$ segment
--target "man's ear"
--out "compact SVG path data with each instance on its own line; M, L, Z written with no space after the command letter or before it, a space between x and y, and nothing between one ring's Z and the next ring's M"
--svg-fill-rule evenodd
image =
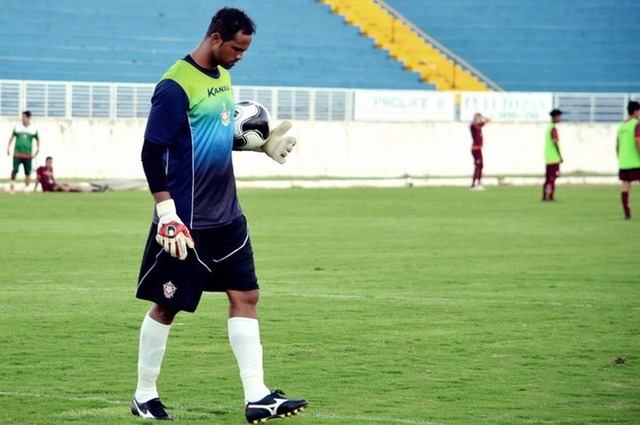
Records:
M218 33L214 33L209 36L209 43L213 46L217 46L221 44L222 42L222 38L220 34Z

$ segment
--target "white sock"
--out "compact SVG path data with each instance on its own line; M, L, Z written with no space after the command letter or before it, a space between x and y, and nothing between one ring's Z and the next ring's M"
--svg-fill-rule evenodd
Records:
M259 323L257 319L241 317L233 317L228 320L228 331L230 344L237 361L244 390L245 402L253 402L258 401L271 393L264 383L262 346L260 340Z
M143 403L158 397L156 382L159 375L171 325L165 325L154 320L147 313L142 323L140 334L138 364L138 382L135 397L138 402Z

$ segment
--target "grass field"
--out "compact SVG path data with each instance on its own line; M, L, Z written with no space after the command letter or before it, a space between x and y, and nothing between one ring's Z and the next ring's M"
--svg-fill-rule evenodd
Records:
M292 396L309 398L310 408L298 418L285 420L291 424L361 425L594 424L639 424L640 418L640 191L636 185L632 194L638 219L623 221L618 187L572 187L558 185L556 204L541 203L539 187L495 187L478 194L462 188L240 190L240 197L249 220L262 290L260 308L267 384ZM109 192L101 194L0 194L2 225L0 256L0 424L136 424L142 422L129 414L129 402L135 387L138 329L149 304L133 297L138 268L152 210L151 196L143 192ZM162 399L181 424L244 424L241 384L226 334L227 301L221 294L208 294L196 313L179 315L170 338L159 386Z

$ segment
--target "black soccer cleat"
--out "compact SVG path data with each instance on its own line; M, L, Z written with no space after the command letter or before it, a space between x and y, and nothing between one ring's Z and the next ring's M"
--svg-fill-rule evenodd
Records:
M262 423L274 418L283 418L296 415L305 409L308 404L307 399L290 399L286 398L281 390L276 390L257 402L250 402L246 404L245 411L246 417L248 422L254 424Z
M163 420L174 420L174 418L165 410L165 406L161 402L159 398L155 398L143 403L138 402L134 397L131 406L131 411L134 416L138 416L142 418L148 419Z

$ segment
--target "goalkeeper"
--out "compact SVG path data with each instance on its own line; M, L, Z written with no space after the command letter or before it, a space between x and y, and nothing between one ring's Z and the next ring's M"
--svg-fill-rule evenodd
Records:
M195 312L203 291L225 292L230 303L227 330L231 347L237 361L244 392L245 416L250 423L297 414L308 405L305 399L287 399L280 390L268 389L263 380L263 355L256 309L259 293L247 223L238 200L232 162L234 100L229 71L242 57L251 44L256 25L243 11L233 8L223 8L216 12L203 39L192 52L176 62L161 78L154 91L141 154L144 171L155 203L155 213L142 260L136 297L153 302L141 325L138 358L138 381L131 407L132 414L145 418L164 420L173 419L160 400L156 386L173 320L180 311ZM261 150L277 162L282 163L297 141L285 135L291 124L286 122L273 130ZM214 384L208 390L211 398L215 397L216 389Z

